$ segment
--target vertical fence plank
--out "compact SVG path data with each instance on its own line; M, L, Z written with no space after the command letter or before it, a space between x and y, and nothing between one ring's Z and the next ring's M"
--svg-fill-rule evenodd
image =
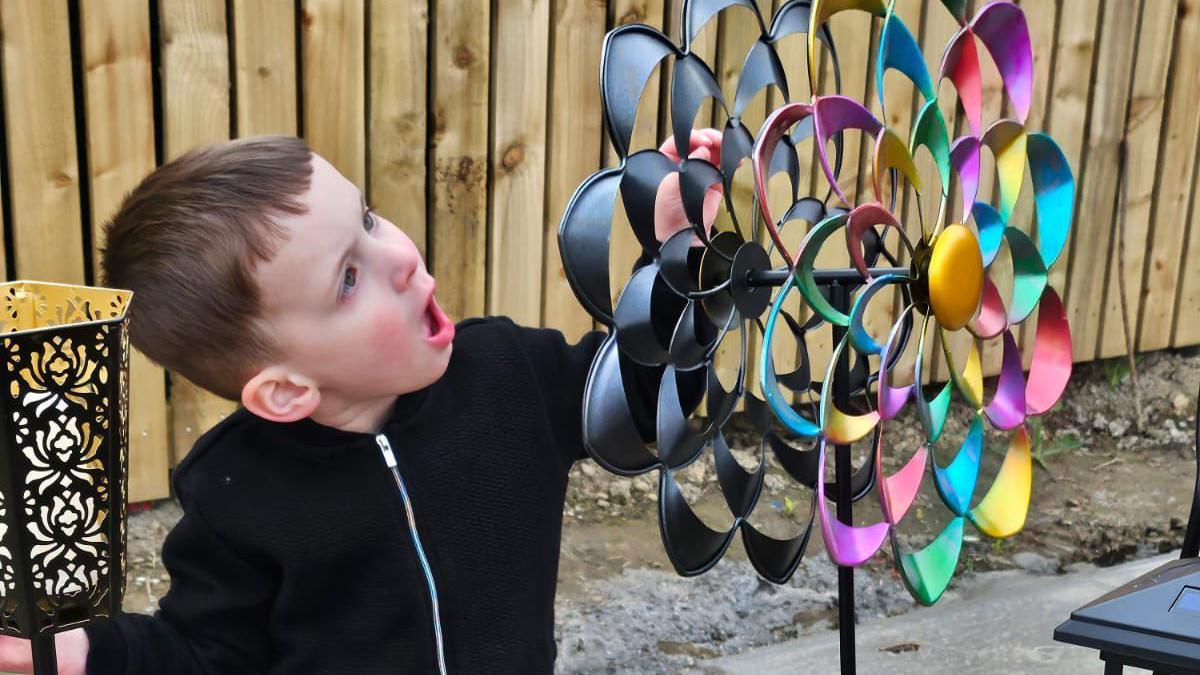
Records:
M1067 293L1067 311L1072 330L1074 356L1076 360L1091 360L1096 356L1103 304L1106 274L1114 221L1114 208L1119 176L1119 143L1123 137L1137 30L1130 29L1138 24L1140 2L1110 2L1105 4L1090 117L1087 165L1082 184L1082 197L1075 221L1070 281Z
M1138 346L1141 351L1161 349L1172 344L1172 320L1181 268L1189 259L1188 273L1194 274L1196 258L1183 258L1185 236L1188 230L1180 224L1187 221L1189 200L1195 191L1191 188L1200 131L1200 117L1194 104L1200 99L1200 10L1200 0L1179 0L1177 8L1178 24L1171 70L1167 107L1152 215L1152 225L1145 277L1141 285L1142 302ZM1185 344L1200 342L1200 323L1192 318L1185 329L1191 334Z
M1192 216L1188 221L1188 248L1183 254L1184 261L1193 261L1184 268L1178 292L1178 303L1175 313L1175 347L1200 344L1200 265L1196 265L1194 261L1200 261L1200 226L1195 224L1200 220L1200 198L1196 197L1196 191L1200 190L1200 166L1194 170L1192 189Z
M426 227L426 124L428 7L425 2L377 2L370 2L367 29L369 33L368 73L369 108L368 113L369 163L368 198L377 212L392 221L412 239L424 256L427 252Z
M366 189L366 151L364 121L365 117L364 0L304 0L301 20L302 32L302 65L304 134L314 151L326 159L354 184Z
M1080 227L1080 205L1083 200L1082 191L1087 169L1087 159L1084 152L1087 145L1089 110L1093 86L1092 74L1098 53L1097 40L1099 36L1097 21L1101 11L1101 0L1079 0L1064 5L1061 12L1053 78L1053 87L1047 117L1046 129L1059 145L1074 173L1077 188L1075 218L1071 228L1073 232ZM1048 284L1065 298L1069 280L1068 271L1073 256L1072 245L1074 234L1068 240L1058 260L1049 272ZM1072 333L1083 329L1072 323Z
M229 134L229 72L225 6L221 0L158 0L159 6L162 65L162 95L164 156L169 160L197 146L227 139ZM235 404L207 392L176 373L171 373L170 405L174 461L181 460L200 435L234 410Z
M11 227L15 251L15 274L21 278L70 283L84 283L84 264L81 228L82 222L76 142L69 25L67 3L32 0L6 0L0 7L3 32L4 80L10 173Z
M546 174L542 325L558 328L572 343L593 327L591 317L583 310L567 282L557 243L557 228L569 200L577 186L600 166L602 116L599 91L600 46L605 31L606 7L604 0L553 0L550 21L552 52L550 66Z
M103 224L115 213L125 194L155 167L154 121L148 2L144 0L117 0L100 5L95 2L82 2L80 16L85 92L88 171L91 198L92 260L98 267L103 244ZM130 356L131 389L137 392L129 404L129 499L134 502L169 497L168 473L170 464L164 370L134 348Z
M487 212L488 75L489 71L490 3L484 0L457 0L436 3L436 38L431 50L433 62L433 109L432 209L429 234L432 273L439 278L438 296L440 306L455 320L481 314L485 307Z
M295 22L295 3L291 0L231 0L233 25L229 29L234 42L236 107L236 134L241 137L269 134L295 135L297 131L297 114Z
M1102 308L1101 336L1098 357L1104 358L1125 354L1127 346L1122 309L1122 291L1117 284L1123 284L1125 308L1128 313L1130 350L1136 347L1144 264L1159 162L1160 138L1163 131L1163 109L1176 20L1176 3L1166 0L1144 4L1125 131L1127 161L1124 178L1127 186L1127 202L1120 207L1125 210L1124 265L1119 265L1118 254L1120 209L1114 220L1113 244L1110 252L1105 304Z
M1183 256L1183 261L1192 261L1184 267L1179 286L1175 317L1174 340L1173 345L1177 347L1193 345L1200 343L1200 267L1194 262L1200 259L1200 198L1196 194L1200 189L1200 165L1194 171L1191 200L1192 209L1190 219L1185 215L1184 220L1189 234L1187 248Z
M509 0L496 6L495 33L502 36L493 49L492 152L491 162L489 280L488 313L508 315L519 324L538 325L541 319L541 298L543 255L543 235L539 226L544 218L546 115L546 85L548 41L549 0Z

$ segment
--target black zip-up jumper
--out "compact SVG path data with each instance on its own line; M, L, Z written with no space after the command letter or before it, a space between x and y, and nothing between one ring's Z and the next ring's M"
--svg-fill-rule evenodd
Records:
M557 330L521 328L502 317L461 322L446 375L428 388L400 397L383 430L409 498L418 536L412 536L404 500L375 435L341 431L307 420L289 424L270 423L241 409L203 436L174 474L174 486L185 515L164 541L163 558L172 582L155 616L129 614L89 626L88 675L386 674L439 672L430 587L415 542L422 543L438 598L446 668L449 673L552 673L554 660L553 611L564 499L570 465L582 456L581 401L589 365L604 336L593 332L571 347Z

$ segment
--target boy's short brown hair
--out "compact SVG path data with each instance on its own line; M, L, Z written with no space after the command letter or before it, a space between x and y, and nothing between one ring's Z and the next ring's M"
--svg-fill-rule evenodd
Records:
M244 382L277 353L277 345L256 320L262 313L260 294L251 274L257 262L270 260L287 235L274 218L284 214L302 214L307 210L299 198L309 189L312 173L312 152L304 141L294 137L266 136L228 142L193 150L152 171L128 196L106 227L102 259L104 285L135 292L129 312L131 343L152 360L224 398L238 401Z

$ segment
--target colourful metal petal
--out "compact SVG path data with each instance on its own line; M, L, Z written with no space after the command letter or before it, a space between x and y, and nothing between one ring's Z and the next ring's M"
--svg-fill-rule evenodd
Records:
M989 147L994 154L1000 189L1000 216L1003 223L1008 224L1022 187L1026 163L1026 135L1022 125L1012 120L1001 120L990 126L983 138L983 143Z
M828 159L827 143L835 135L848 129L859 129L873 138L877 136L882 127L878 120L860 103L848 97L837 95L816 97L812 109L814 119L818 158L829 184L844 205L851 206L839 184Z
M977 410L983 406L983 378L979 352L974 340L969 341L969 351L966 361L961 367L955 362L950 343L950 332L939 326L943 352L950 370L951 378L960 393L973 408Z
M1003 301L997 288L991 280L985 277L979 315L966 327L975 337L982 339L991 339L997 337L1008 328L1007 316Z
M1040 302L1034 352L1025 389L1026 411L1031 416L1044 414L1054 406L1062 395L1071 374L1073 359L1069 326L1062 302L1054 288L1048 287Z
M1012 333L1009 329L1004 334L1002 363L996 391L992 399L984 409L984 413L994 427L1004 430L1012 429L1023 424L1026 418L1025 385L1022 369L1021 354Z
M891 387L889 382L891 370L887 365L893 361L892 353L894 349L898 347L899 340L904 330L904 323L912 316L914 309L910 303L900 314L898 319L891 328L883 349L880 354L880 367L878 375L877 407L881 416L881 420L888 420L894 418L902 409L914 390L913 384L897 388Z
M1021 8L1010 2L992 2L979 11L972 23L972 29L984 44L996 65L1018 119L1023 124L1027 118L1032 97L1033 73L1033 57L1030 35L1025 15Z
M823 385L819 409L824 437L835 444L847 444L857 442L870 433L880 422L879 412L873 410L861 415L854 415L846 413L839 408L834 400L832 385L836 379L835 370L849 340L848 334L837 344L830 358Z
M883 202L884 198L881 181L883 177L889 175L890 170L896 170L907 179L919 196L922 192L922 188L917 170L913 158L903 140L887 127L882 127L876 139L874 158L874 170L873 185L877 202Z
M834 564L842 566L858 566L870 559L880 548L888 534L890 527L886 521L860 527L845 524L829 513L828 502L825 493L825 463L827 444L826 438L822 438L819 444L819 463L821 468L818 473L817 482L817 490L818 516L827 553Z
M918 416L926 436L926 442L931 444L936 442L942 433L949 408L952 384L947 382L932 400L927 401L922 393L920 384L923 380L926 338L931 317L925 316L919 338L917 356L914 366L914 396L917 406Z
M819 62L816 58L816 46L818 31L832 16L840 12L850 10L861 10L883 18L887 13L887 7L883 0L814 0L811 10L808 37L808 67L810 91L817 92L817 86L816 70Z
M1058 258L1067 241L1072 221L1075 196L1075 180L1066 158L1059 146L1048 136L1042 133L1028 134L1027 149L1031 179L1035 196L1035 205L1038 225L1037 229L1038 245L1045 267L1050 268Z
M997 538L1008 537L1018 532L1023 527L1028 509L1032 484L1032 462L1030 444L1025 426L1020 426L1011 437L1009 447L996 479L980 503L969 512L969 516L978 529L986 535Z
M1005 225L999 213L989 204L985 202L975 202L971 212L979 234L979 244L984 266L988 268L995 259L999 251L1001 242L1003 238Z
M963 516L967 514L977 481L983 445L983 425L982 416L977 413L974 417L966 435L954 458L948 466L943 468L933 461L933 470L936 488L943 501L956 516Z
M967 15L967 0L941 0L942 5L953 15L960 25L965 24Z
M784 301L795 283L794 277L781 288L769 313L764 333L759 372L761 390L770 409L780 421L784 423L794 434L807 439L815 438L820 432L819 426L801 415L789 405L780 389L773 360L773 351L772 346L777 320Z
M919 147L926 147L931 154L938 171L941 184L941 193L944 198L949 192L950 168L950 151L949 132L936 100L931 100L926 103L919 113L913 129L910 141L911 149L911 156L916 157Z
M1013 281L1012 298L1009 305L1008 320L1009 325L1018 324L1025 320L1037 305L1047 285L1047 271L1042 259L1031 239L1022 231L1008 226L1005 230L1005 237L1008 243L1011 255L1013 268Z
M927 102L937 96L919 45L898 15L892 10L888 15L881 34L877 68L877 92L885 120L887 116L884 84L886 71L892 69L899 71L913 83Z
M871 280L855 300L850 316L849 337L852 345L860 354L879 354L883 347L872 338L865 328L863 321L868 306L874 296L880 291L889 286L906 282L908 277L892 274L887 274Z
M872 278L865 260L862 239L867 230L879 225L895 229L899 234L901 242L912 256L913 248L902 226L889 210L877 203L867 203L859 206L852 210L848 217L846 238L849 256L856 270L868 281Z
M791 268L794 263L784 244L769 206L767 190L769 172L774 152L780 141L792 126L810 116L812 112L810 105L792 102L777 109L766 120L760 130L752 150L752 163L757 201L765 223L776 248Z
M918 493L929 454L926 446L921 445L900 470L890 476L885 476L879 483L881 506L886 522L894 525L903 519ZM877 476L883 476L882 461L882 439L884 434L880 433L875 454Z
M947 588L957 566L963 540L964 519L959 516L950 521L937 538L924 548L913 553L901 553L895 536L893 536L893 548L897 562L897 567L906 586L913 597L923 605L928 606L935 604Z
M939 79L949 78L953 82L960 102L966 113L971 135L980 136L982 129L982 91L979 59L974 34L969 27L964 27L952 37L944 53L940 68Z
M847 214L838 214L825 219L810 230L801 244L795 267L794 282L812 310L824 319L839 326L849 326L849 317L832 306L820 291L813 274L813 268L817 256L826 239L835 231L844 226L848 220Z
M961 193L963 209L959 218L960 222L965 222L971 211L972 205L977 197L980 174L980 144L979 139L973 136L962 136L955 141L950 150L950 166L959 177L959 185Z

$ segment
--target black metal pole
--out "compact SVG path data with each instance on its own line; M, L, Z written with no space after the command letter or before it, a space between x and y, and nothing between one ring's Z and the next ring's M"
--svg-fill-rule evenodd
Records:
M31 638L32 659L33 671L35 675L57 675L56 640L55 634L40 631Z
M854 588L854 572L852 567L838 566L838 597L841 670L842 675L852 675L856 672ZM853 512L851 488L851 447L847 445L835 445L835 466L837 518L848 525L853 523ZM850 399L849 384L850 363L848 351L842 350L836 365L833 385L834 401L839 408L844 410L848 408ZM830 288L830 303L839 311L850 312L850 288L840 283L834 283ZM838 345L847 332L847 328L834 324L833 329L833 343Z
M819 269L813 271L813 277L819 284L826 285L840 283L844 284L859 285L865 282L861 274L853 267L843 269ZM749 272L747 281L749 286L781 286L789 279L790 271L786 268L769 270L753 270ZM911 273L911 269L899 267L893 268L869 268L872 277L877 277L889 274L898 275L907 275ZM841 311L847 311L851 308L847 307Z

